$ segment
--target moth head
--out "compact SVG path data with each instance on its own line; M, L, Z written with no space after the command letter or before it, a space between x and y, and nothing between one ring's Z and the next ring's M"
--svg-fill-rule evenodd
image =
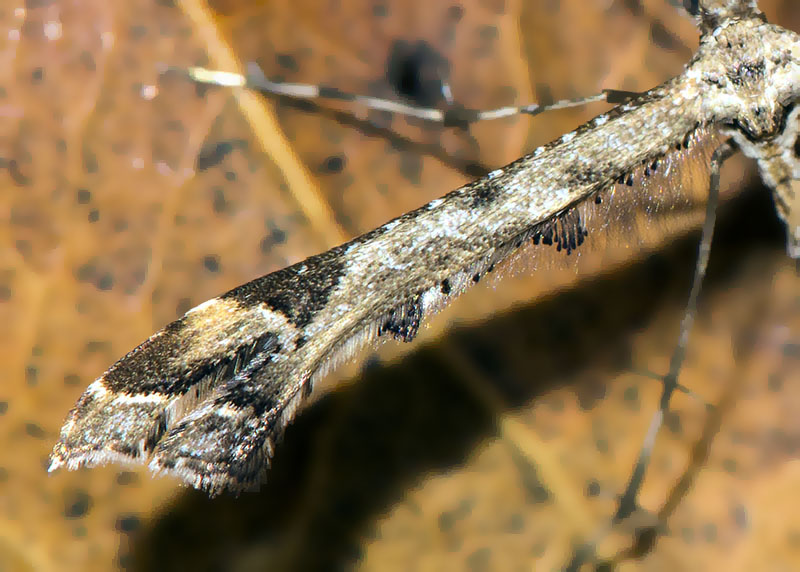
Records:
M703 34L709 33L725 23L734 20L753 18L765 19L762 13L758 8L756 0L683 0L683 5L688 13L694 16L700 29Z
M716 54L715 67L704 70L700 76L709 103L724 125L723 133L732 137L744 154L757 161L762 180L772 191L778 215L787 226L787 251L792 258L800 259L800 35L762 22L749 20L720 29L703 40L707 48Z
M688 71L687 75L695 81L696 90L703 94L700 104L706 107L706 112L733 129L734 133L752 142L760 142L774 138L782 131L787 109L800 99L800 35L765 22L760 18L744 18L725 22L710 34L705 34L701 40L699 64Z

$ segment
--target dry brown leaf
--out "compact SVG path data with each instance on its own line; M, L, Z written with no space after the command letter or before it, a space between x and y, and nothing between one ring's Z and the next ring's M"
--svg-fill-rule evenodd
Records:
M508 277L494 288L477 288L436 321L418 344L386 347L348 384L319 398L290 428L261 493L212 500L138 468L110 467L46 476L45 461L66 413L85 386L123 353L184 310L222 291L330 246L331 235L354 236L468 181L474 169L496 167L592 117L601 107L477 126L468 133L371 115L381 126L341 118L364 111L335 105L312 112L269 100L314 188L301 190L284 180L287 164L267 155L231 92L192 85L177 73L158 75L162 65L185 66L209 61L209 43L183 11L167 2L12 3L0 12L0 281L0 570L89 570L113 567L223 569L494 569L562 568L573 548L607 524L657 402L659 386L640 371L664 372L680 320L696 243L650 232L645 243L675 242L647 260L581 283L572 267ZM682 382L710 402L731 401L687 491L674 491L710 418L700 403L680 395L659 443L640 502L653 513L680 497L657 544L643 559L623 559L621 568L722 570L791 569L800 563L797 451L800 446L800 401L796 389L800 319L797 279L774 228L763 231L772 209L765 192L727 210ZM220 30L241 62L257 60L269 76L331 85L356 92L390 96L385 66L392 50L423 45L449 62L452 89L458 102L474 108L587 94L603 87L645 89L680 71L697 41L693 28L668 2L478 0L455 2L277 0L259 3L214 3ZM773 21L799 31L800 13L792 1L761 2ZM322 228L304 215L303 192L315 192L334 215ZM621 529L601 538L597 553L610 558L630 544L632 530ZM631 256L622 250L586 261L585 275ZM725 169L730 180L744 177L741 163Z

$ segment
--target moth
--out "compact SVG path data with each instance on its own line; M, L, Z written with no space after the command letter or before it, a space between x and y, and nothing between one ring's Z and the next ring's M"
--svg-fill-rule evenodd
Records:
M211 494L247 489L259 481L285 428L318 379L366 344L391 338L410 343L424 321L524 246L533 244L570 253L580 248L592 226L586 221L595 205L613 205L615 194L642 187L633 183L661 174L674 155L692 146L703 147L711 165L711 192L716 194L720 165L735 148L756 161L786 228L788 256L800 259L800 106L800 35L767 23L753 0L706 0L686 3L701 31L701 46L682 74L636 97L512 163L342 245L245 284L193 308L124 356L89 386L67 418L50 459L50 470L116 462L144 462L155 472L168 472Z

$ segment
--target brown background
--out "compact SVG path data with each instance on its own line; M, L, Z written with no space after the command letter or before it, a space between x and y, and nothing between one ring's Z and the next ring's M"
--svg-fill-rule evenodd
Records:
M631 527L606 530L656 404L660 386L645 373L665 371L682 313L697 240L671 234L697 218L667 212L645 227L626 221L601 253L585 249L579 267L538 257L498 282L476 288L440 317L411 345L369 352L334 378L290 428L260 493L213 499L137 468L115 466L46 475L47 456L65 415L87 384L128 349L192 306L222 291L372 228L542 144L603 110L603 106L475 126L468 133L379 116L340 104L309 111L286 102L238 103L230 90L194 86L178 73L159 74L164 65L185 66L217 60L217 49L186 8L166 2L12 2L0 8L0 519L0 570L173 569L424 569L509 570L562 568L579 545L594 538L604 559L630 545ZM642 559L621 558L622 568L663 569L785 570L800 567L800 399L797 388L800 329L798 285L766 192L758 187L737 194L754 177L744 161L726 166L724 186L730 190L682 382L713 405L679 395L660 439L640 500L645 509L669 516L653 549ZM586 95L604 87L645 89L680 71L697 43L692 24L667 2L508 0L417 1L278 0L254 5L234 1L215 4L219 29L242 61L257 60L270 77L327 84L361 93L392 96L385 69L393 45L423 41L449 62L452 90L460 104L482 107ZM275 112L296 156L262 151L281 142L251 118ZM761 2L772 21L800 31L800 12L791 1Z

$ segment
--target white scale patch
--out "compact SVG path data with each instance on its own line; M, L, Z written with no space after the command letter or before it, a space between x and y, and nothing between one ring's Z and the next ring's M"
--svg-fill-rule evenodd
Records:
M188 315L193 314L204 311L213 306L219 303L219 298L212 298L192 308L185 313Z
M147 404L158 404L163 403L169 399L166 395L157 393L143 394L130 394L125 393L121 394L117 394L113 400L113 404L122 406L126 405Z

